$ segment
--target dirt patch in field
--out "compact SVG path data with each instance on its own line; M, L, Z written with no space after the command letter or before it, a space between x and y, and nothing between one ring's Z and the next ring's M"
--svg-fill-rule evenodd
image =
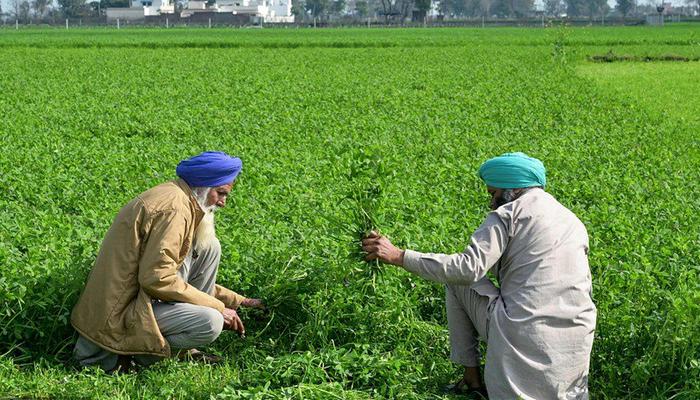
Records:
M601 55L594 55L588 56L588 60L592 62L602 63L623 62L654 62L658 61L673 62L683 62L700 61L700 56L683 56L675 54L649 55L638 55L616 54L611 51Z

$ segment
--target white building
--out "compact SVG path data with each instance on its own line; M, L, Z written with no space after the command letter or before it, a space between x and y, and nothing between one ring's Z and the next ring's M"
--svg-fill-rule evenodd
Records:
M277 23L290 23L295 21L291 11L292 5L292 0L219 0L212 5L207 5L208 0L190 0L180 16L186 19L198 13L208 13L242 15L247 15L260 19L264 22ZM143 20L148 16L157 16L163 14L174 14L175 10L173 0L131 0L129 8L107 8L106 12L108 21L114 21L118 19L125 21Z
M145 18L145 16L155 16L163 14L174 14L175 10L174 3L169 0L131 0L129 8L115 8L111 7L106 9L107 20L112 21L117 19L124 20L141 20Z
M291 0L218 0L212 7L207 7L207 1L197 0L190 0L187 5L186 9L182 11L181 17L186 18L198 12L230 13L236 15L249 15L262 18L264 22L294 22L294 17L291 11Z

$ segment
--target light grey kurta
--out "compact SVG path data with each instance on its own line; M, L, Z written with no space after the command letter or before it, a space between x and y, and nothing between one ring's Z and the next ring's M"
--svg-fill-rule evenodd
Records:
M591 277L587 259L588 239L585 227L574 214L542 189L531 189L515 201L508 203L489 213L485 221L473 234L469 245L463 253L449 255L424 253L406 250L404 260L404 268L429 280L448 284L471 285L491 271L500 283L500 294L489 316L485 380L491 399L584 399L588 397L587 386L590 356L596 319L596 309L591 297ZM473 289L479 291L477 284Z

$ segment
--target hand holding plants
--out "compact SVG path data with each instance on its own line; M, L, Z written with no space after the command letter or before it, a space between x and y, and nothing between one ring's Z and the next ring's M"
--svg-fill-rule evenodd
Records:
M368 261L379 260L385 263L401 266L403 265L404 251L396 247L385 237L380 235L377 232L373 231L362 240L362 250L367 253L365 260Z
M246 298L246 299L242 301L240 305L244 307L246 307L264 310L266 309L264 302L260 299Z

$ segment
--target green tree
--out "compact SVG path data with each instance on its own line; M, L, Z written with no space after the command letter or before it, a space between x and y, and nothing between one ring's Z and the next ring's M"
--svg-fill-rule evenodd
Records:
M397 2L399 6L399 11L401 20L401 24L403 24L404 19L410 16L411 13L414 7L414 0L397 0Z
M305 2L302 0L292 0L292 4L291 13L295 16L295 20L298 21L301 19L305 19L306 15L305 8Z
M479 0L478 3L479 15L481 16L488 17L491 15L491 11L493 4L493 0Z
M308 12L314 17L319 17L328 9L329 5L329 0L306 0L304 4L304 9Z
M24 0L19 3L19 5L17 17L20 21L25 23L29 22L30 16L30 12L31 8L29 2L26 0Z
M547 15L554 16L558 16L561 12L563 8L562 0L545 0L544 3L544 10Z
M420 12L426 14L430 10L431 6L431 0L415 0L415 8Z
M332 14L340 16L344 13L346 4L345 0L332 0L330 4L330 11Z
M509 17L522 17L527 15L533 10L534 0L496 0L493 5L493 9L496 14L500 16Z
M100 8L105 9L109 7L129 7L129 0L100 0Z
M84 8L85 4L85 0L57 0L60 9L64 15L69 18L76 17L80 15Z
M564 0L566 4L566 10L568 16L579 16L584 15L586 7L584 0Z
M34 0L31 5L35 12L35 15L40 18L44 17L48 8L50 4L50 0Z
M634 1L632 0L616 0L616 8L622 15L624 20L632 9L633 9L634 5Z
M388 22L390 16L394 16L397 12L396 11L397 4L396 0L380 0L381 8L381 14L384 15L385 19L385 23L389 23Z
M607 4L607 0L586 0L586 4L588 12L589 19L593 22L594 17L599 15L602 13L606 13L608 8Z
M355 9L356 15L360 17L364 17L368 15L369 8L368 6L368 2L365 0L359 0L355 2Z

